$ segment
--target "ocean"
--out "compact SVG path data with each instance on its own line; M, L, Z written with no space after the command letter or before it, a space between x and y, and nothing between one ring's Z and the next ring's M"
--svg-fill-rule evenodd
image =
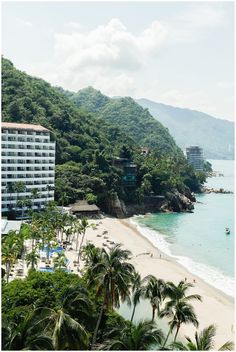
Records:
M172 257L178 262L188 269L193 274L198 276L211 285L230 296L234 296L234 194L197 194L197 202L193 213L161 213L142 216L135 216L130 221L137 226L138 230L163 252ZM206 186L217 188L224 188L225 190L234 191L234 161L230 160L209 160L212 164L213 169L225 175L209 178L207 180ZM230 227L230 233L228 236L225 232L226 227Z

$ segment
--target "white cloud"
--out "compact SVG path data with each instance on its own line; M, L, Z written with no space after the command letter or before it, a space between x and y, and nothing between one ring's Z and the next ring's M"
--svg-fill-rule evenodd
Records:
M210 96L206 96L203 91L193 91L185 92L175 89L171 89L173 90L168 90L162 93L158 94L158 96L153 97L153 100L159 102L169 105L182 108L188 108L192 110L195 110L203 112L213 116L227 118L231 118L229 117L234 113L228 109L226 114L226 110L223 104L218 104L216 100ZM229 106L233 105L231 101Z
M72 21L65 24L65 26L69 28L79 30L83 29L82 23L81 25L79 22L74 22Z
M29 21L25 20L21 18L17 18L16 21L20 24L26 27L31 27L34 25Z
M185 43L192 42L202 37L202 35L205 35L207 29L214 28L224 25L226 22L226 15L224 10L220 3L212 2L211 4L201 3L190 4L188 8L184 11L176 16L169 24L169 33L170 42Z
M179 16L179 20L183 22L183 23L192 27L204 28L207 27L214 27L222 24L225 20L225 13L221 6L218 6L221 4L213 2L212 4L206 4L202 3L194 4L190 5L189 9L187 10Z
M221 81L217 82L217 87L221 88L222 89L228 90L229 89L234 89L234 82L232 81Z
M174 19L167 22L153 21L140 33L133 34L119 19L111 19L108 23L96 27L89 31L84 29L79 23L69 22L64 32L54 34L54 54L51 61L31 66L27 71L32 74L43 78L54 85L59 85L66 89L74 91L90 86L100 90L105 94L111 96L124 96L145 97L149 99L180 107L200 110L216 116L225 115L223 105L221 110L219 101L204 91L185 91L180 87L168 89L166 85L158 81L160 67L154 64L161 51L174 42L180 44L178 50L182 49L182 44L195 40L204 34L204 28L221 25L224 21L224 14L219 7L198 4L191 6L181 16L176 14ZM222 81L215 85L220 89L228 89L230 83ZM229 117L231 113L230 109L227 110ZM232 102L229 102L228 106L232 106Z
M110 20L107 24L99 26L90 31L85 31L79 28L76 28L77 24L69 23L73 28L72 33L56 33L54 36L54 56L51 62L38 65L32 65L30 71L34 74L40 76L49 81L53 84L60 85L67 89L78 90L86 86L91 85L109 95L131 95L135 90L135 77L142 68L149 63L149 60L156 57L160 49L165 43L168 33L168 28L165 24L155 21L142 32L136 35L129 31L120 20L115 18Z
M65 65L73 70L76 69L94 66L105 67L109 67L113 69L130 71L139 69L145 61L145 57L152 52L156 52L164 42L168 31L161 23L154 22L139 35L136 36L127 30L123 23L117 19L111 19L106 25L102 25L89 32L75 31L69 34L61 33L55 34L55 53L56 57L64 61L65 59Z

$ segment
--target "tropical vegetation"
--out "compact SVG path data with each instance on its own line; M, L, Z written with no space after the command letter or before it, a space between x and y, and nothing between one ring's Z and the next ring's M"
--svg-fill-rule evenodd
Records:
M52 203L42 213L32 213L32 223L22 225L20 233L10 232L3 237L2 248L2 263L6 270L2 280L2 350L166 350L209 350L214 348L215 328L213 324L202 332L196 332L194 340L186 336L187 343L176 340L182 325L191 324L197 327L199 322L191 302L195 300L201 301L201 296L187 293L192 285L182 281L176 284L159 279L152 275L142 278L131 263L132 253L124 248L121 244L116 244L108 249L95 247L92 243L86 244L84 240L89 225L86 219L78 220L66 214L62 214ZM67 243L73 240L77 242L77 234L80 238L81 247L77 246L78 257L84 262L83 270L77 274L63 270L66 266L66 258L64 250L54 256L52 272L38 272L38 254L41 249L50 250L59 243ZM149 319L138 321L135 317L136 307L144 299L149 301L152 307L152 315ZM29 269L26 278L16 278L9 280L11 270L18 260L25 261ZM119 315L119 306L124 302L130 306L130 321ZM164 318L170 327L166 331L160 328L160 320ZM220 349L230 350L234 348L232 342L228 341ZM32 243L30 250L26 250L26 241Z
M56 140L56 165L55 198L60 205L70 204L79 199L86 199L91 204L95 202L104 212L111 212L111 202L117 197L127 203L142 203L144 196L149 195L164 195L171 200L171 194L176 190L188 196L192 192L199 191L205 179L205 174L197 174L187 162L182 152L166 129L150 115L148 111L139 106L135 101L130 98L111 99L90 88L75 94L53 87L43 80L28 75L16 69L10 61L2 58L2 121L40 124L51 130L52 139ZM137 167L136 181L133 187L126 187L123 181L124 172L119 168L114 166L114 157L125 157L136 163ZM26 208L31 206L38 193L36 189L27 200L22 200L20 194L25 184L12 187L11 183L7 185L9 194L16 193L19 207L24 216ZM140 153L140 147L149 145L150 151L149 155L145 156Z

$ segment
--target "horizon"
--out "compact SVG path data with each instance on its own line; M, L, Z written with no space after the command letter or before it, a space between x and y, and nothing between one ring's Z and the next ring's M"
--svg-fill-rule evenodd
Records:
M5 2L2 7L3 19L3 42L2 51L4 56L13 62L14 66L30 75L46 80L53 86L61 86L64 90L77 91L90 86L108 96L129 96L136 100L141 98L171 106L201 112L218 119L234 122L234 43L233 38L234 4L230 2L173 3L153 2L105 2L34 2ZM134 9L136 14L133 19Z

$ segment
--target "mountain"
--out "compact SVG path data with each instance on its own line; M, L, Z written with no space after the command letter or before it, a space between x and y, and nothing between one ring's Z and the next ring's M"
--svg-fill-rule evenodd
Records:
M43 80L31 76L15 68L9 60L2 58L2 115L3 121L40 124L52 130L52 136L56 141L56 164L55 197L59 204L71 204L76 200L85 198L92 202L96 202L103 211L111 213L120 200L125 204L142 204L146 195L167 195L166 206L173 210L178 205L177 211L193 206L185 201L186 197L191 199L191 191L199 191L205 175L194 172L192 166L188 165L183 153L165 127L151 116L147 109L143 108L131 98L112 99L91 88L75 93L54 87ZM123 171L118 167L113 166L118 157L125 157L131 159L135 164L135 181L131 188ZM139 152L142 145L147 145L153 148L151 153L146 157ZM180 195L185 193L184 205L178 206L184 198ZM144 205L143 212L147 211Z
M86 112L92 113L103 121L119 127L122 131L130 137L141 146L146 146L152 148L156 148L163 154L175 152L179 153L180 151L173 138L170 134L167 128L153 118L147 109L142 108L135 100L129 97L110 98L104 95L100 92L91 87L88 87L70 96L70 99L81 109Z
M139 146L130 138L117 128L100 121L89 113L86 113L76 107L66 95L43 80L31 76L16 69L9 60L2 58L2 117L3 121L26 123L40 124L52 131L52 136L56 141L56 175L55 192L56 200L59 200L61 194L65 192L67 196L67 203L73 203L77 198L80 199L89 194L95 195L98 199L98 204L102 206L105 202L110 193L115 192L120 196L121 190L121 179L120 170L115 169L112 165L112 156L118 156L124 145L129 149L138 149Z
M198 145L202 147L206 158L213 159L234 159L234 123L226 120L218 119L207 114L198 111L187 109L179 108L155 102L145 99L138 99L137 101L143 108L147 108L154 118L167 127L178 145L184 150L187 146L194 145Z

